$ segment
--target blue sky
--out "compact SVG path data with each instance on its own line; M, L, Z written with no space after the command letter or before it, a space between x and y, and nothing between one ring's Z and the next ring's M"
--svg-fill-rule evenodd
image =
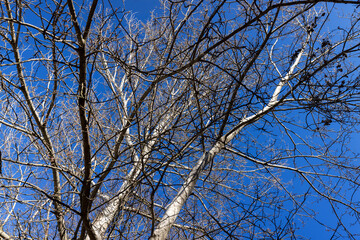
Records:
M327 231L327 229L316 221L311 219L304 218L304 227L299 223L300 230L298 233L308 238L313 239L331 239L332 232ZM157 6L159 6L159 2L155 0L125 0L125 6L126 10L130 10L134 13L136 17L142 20L149 18L150 12ZM331 26L333 23L335 28L336 28L335 24L342 25L342 27L346 27L349 22L355 6L347 5L338 5L335 9L336 14L333 14L334 17L330 19ZM315 211L319 212L318 219L331 225L335 228L337 223L336 218L330 209L331 207L328 202L324 201L319 202L314 202L313 205L315 207ZM351 150L357 153L360 153L359 143L360 139L359 135L355 130L354 132L349 140L350 143L349 146ZM348 17L350 19L343 19L334 16L338 16L346 18ZM306 186L302 186L301 188L306 188ZM313 202L317 199L312 199ZM334 129L336 131L336 125ZM299 181L297 184L301 184Z
M133 11L133 12L137 18L146 20L145 19L149 18L151 14L149 13L152 11L156 8L160 6L160 2L156 0L126 0L125 2L125 6L126 10L130 10Z
M150 12L161 5L158 0L135 0L113 1L109 0L116 7L125 7L126 11L131 11L135 17L144 21L145 22L150 16ZM298 226L300 229L298 233L308 238L315 239L329 239L332 233L325 230L327 229L315 221L308 218L304 218L304 228L299 222ZM328 202L324 201L316 202L316 198L311 198L307 206L314 209L315 211L319 212L318 219L335 227L336 223L336 220L333 214L329 214L329 210L330 206ZM292 172L286 172L281 175L282 180L287 181L292 181L295 193L297 191L306 192L308 185L300 182L299 177L295 179L291 179L295 174ZM266 136L269 136L262 131L256 130L256 123L254 125L244 129L245 134L249 133L254 136L254 139L261 144L265 145L268 140ZM350 144L349 145L354 152L360 153L360 149L358 145L360 138L356 130L358 129L354 129L354 132L349 139ZM350 12L351 14L354 6L346 5L339 5L336 11L345 17L350 17ZM343 29L347 26L349 19L346 20L335 17L330 20L331 24L333 24L332 28L336 29L338 25L336 24L342 24ZM339 129L336 124L332 124L328 127L336 131ZM295 112L290 117L296 120L298 120ZM283 140L285 143L291 145L289 139ZM248 160L248 165L257 165L252 162ZM249 152L259 150L254 148L249 150ZM268 126L265 126L271 130L277 131ZM270 156L265 156L264 159L272 158ZM300 133L302 135L306 135L305 131ZM235 141L241 141L241 137L240 137ZM276 140L282 141L282 139L277 138ZM354 62L359 61L357 57ZM240 200L246 203L247 200ZM239 181L236 177L236 182L240 182ZM160 14L162 10L158 10ZM182 184L181 180L178 184ZM201 183L197 184L201 187ZM261 122L258 126L261 127ZM267 194L265 197L269 198ZM247 146L242 146L240 148L245 147ZM290 206L293 203L289 203ZM354 226L355 229L358 226ZM239 166L240 168L244 166Z

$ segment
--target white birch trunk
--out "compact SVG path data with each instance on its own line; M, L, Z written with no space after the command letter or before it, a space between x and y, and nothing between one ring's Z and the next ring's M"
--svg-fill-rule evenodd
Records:
M160 221L153 234L150 240L165 240L167 237L169 232L180 212L183 206L194 189L196 183L201 173L209 161L212 161L216 154L220 152L245 126L257 120L272 109L278 102L278 97L283 87L291 77L296 67L299 63L306 46L309 39L309 35L308 38L303 46L301 51L287 73L285 77L282 77L275 90L269 102L262 110L251 116L245 117L229 132L221 137L219 141L215 143L215 144L208 153L204 153L192 169L187 179L174 199L167 208L166 212Z
M145 147L142 153L143 159L141 159L136 154L134 157L134 165L130 172L129 172L118 193L118 195L109 201L104 209L99 213L94 221L92 226L99 239L102 239L103 236L111 223L118 213L122 205L126 203L128 194L131 191L136 180L142 171L142 166L147 163L149 158L149 154L151 151L158 138L167 128L170 125L171 121L177 114L172 115L168 114L163 119L158 125L152 134L151 139ZM129 133L127 133L126 140L129 146L133 146ZM85 240L89 240L89 236L87 236Z

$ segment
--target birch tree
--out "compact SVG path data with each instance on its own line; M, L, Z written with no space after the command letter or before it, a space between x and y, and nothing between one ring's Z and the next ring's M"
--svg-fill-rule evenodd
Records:
M331 237L356 239L360 232L352 226L359 218L358 179L360 173L358 155L351 140L359 129L359 65L360 37L358 1L261 1L163 0L147 19L140 19L127 8L128 2L99 1L49 0L42 1L4 0L0 6L0 34L3 40L0 44L0 131L1 137L0 174L0 238L5 239L216 239L301 239L309 226L306 222L319 224L319 231L329 231ZM327 211L332 221L322 220L319 206Z

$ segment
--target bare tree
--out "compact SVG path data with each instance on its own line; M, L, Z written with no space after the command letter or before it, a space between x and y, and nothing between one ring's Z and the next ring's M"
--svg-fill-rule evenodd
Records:
M301 239L301 222L312 218L337 237L356 238L360 234L351 225L358 220L360 203L357 197L360 170L357 155L348 145L350 137L359 129L359 66L360 37L358 1L260 1L164 0L148 20L139 20L122 4L115 6L112 1L46 1L5 0L0 4L1 65L0 80L1 168L1 198L0 238L5 239L138 239ZM332 225L317 218L317 202L327 206L337 224ZM349 11L340 23L338 7Z

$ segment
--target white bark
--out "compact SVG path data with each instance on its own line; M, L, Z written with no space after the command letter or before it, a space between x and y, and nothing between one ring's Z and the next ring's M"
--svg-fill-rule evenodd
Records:
M282 77L275 90L268 104L261 110L255 114L248 117L244 117L231 131L221 137L219 141L215 143L211 150L203 154L191 171L189 175L176 196L167 208L166 212L160 221L153 234L150 240L165 240L171 228L175 222L183 206L194 189L196 183L201 173L207 164L212 161L216 154L220 152L245 126L255 121L268 112L277 104L279 95L283 87L288 81L292 75L296 67L299 63L302 55L308 42L310 35L302 47L301 51L290 68L285 77Z
M0 239L8 240L12 240L12 238L6 233L2 230L0 228Z
M122 205L126 203L128 194L131 191L136 180L141 173L143 168L143 165L147 163L150 155L150 153L158 138L169 126L172 120L179 114L174 111L173 114L167 114L157 126L154 131L148 143L144 148L141 154L143 158L141 160L139 156L134 155L134 165L130 172L129 172L118 193L118 195L109 201L106 206L96 218L93 223L93 228L100 240L105 233L112 221L118 213ZM131 140L129 131L127 131L127 135L125 138L127 143L130 147L134 145ZM85 239L89 239L88 235Z
M149 153L156 141L157 136L162 132L168 123L169 118L167 116L161 123L158 127L156 131L154 131L153 138L145 148L142 154L145 157L142 161L136 154L134 157L134 166L128 174L119 191L117 196L109 201L106 206L102 211L94 220L93 227L100 240L108 228L110 224L117 214L122 205L126 202L127 197L133 186L133 184L141 173L142 169L142 165L145 164L148 160ZM128 138L127 139L128 143L132 144L128 141L132 141ZM85 238L89 240L89 237Z

